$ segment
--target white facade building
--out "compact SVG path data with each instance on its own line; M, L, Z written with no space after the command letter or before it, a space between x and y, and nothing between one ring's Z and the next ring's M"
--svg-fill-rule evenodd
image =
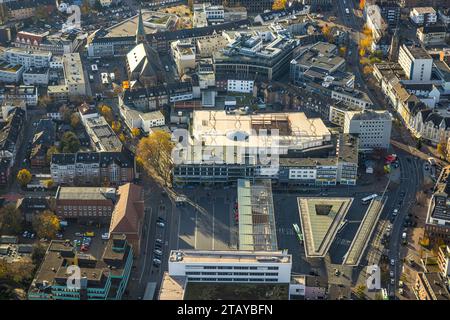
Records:
M227 82L227 91L230 92L249 93L253 93L254 87L254 81L252 80L235 80L229 79Z
M18 48L7 48L4 53L4 59L8 62L12 64L18 64L22 65L26 68L34 67L39 68L45 67L49 67L52 56L52 52L36 51L31 51L26 49Z
M217 251L195 250L173 250L170 254L168 267L170 276L186 276L188 281L207 282L247 282L262 283L266 282L277 283L289 283L291 278L292 256L286 252L278 251Z
M432 7L416 7L411 9L410 14L410 18L415 24L419 25L435 23L437 22L437 15L435 9Z
M64 54L63 59L64 73L65 79L65 83L67 87L69 96L75 96L86 95L86 83L83 70L83 66L81 60L80 53L70 53L68 54Z
M405 72L406 76L411 80L418 81L429 81L431 77L433 61L432 57L422 47L408 46L403 44L400 48L399 53L399 57L398 62Z
M355 134L359 136L359 146L360 150L367 149L380 148L389 149L392 125L392 117L390 113L386 111L379 111L367 110L362 112L356 112L350 111L348 116L344 117L344 133Z
M23 83L26 85L48 85L49 81L49 68L45 67L43 68L30 68L24 72L22 76L23 78Z

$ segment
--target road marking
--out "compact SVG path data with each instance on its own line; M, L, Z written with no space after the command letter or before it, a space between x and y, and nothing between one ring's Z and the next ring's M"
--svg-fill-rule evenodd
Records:
M214 203L213 201L212 210L212 250L215 250L215 241L214 234L215 228L214 230L215 226L215 208Z
M147 250L150 237L151 219L152 211L152 207L150 207L150 213L148 214L149 218L148 223L148 227L146 231L147 236L146 243L144 259L141 275L139 279L139 283L141 283L142 279L145 269L148 252Z
M198 215L198 211L199 210L195 209L195 220L194 237L194 249L197 249L197 231Z

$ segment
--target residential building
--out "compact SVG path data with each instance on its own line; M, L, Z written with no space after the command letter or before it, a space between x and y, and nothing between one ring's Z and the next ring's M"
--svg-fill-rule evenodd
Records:
M144 221L144 204L143 191L142 187L131 183L128 183L119 187L117 192L118 198L112 214L109 229L109 235L111 236L125 234L127 239L134 249L134 255L139 256L141 252L141 239L143 231Z
M113 185L118 185L132 181L135 177L135 162L134 157L126 151L121 152L89 152L67 153L61 153L52 155L50 169L53 182L58 185L87 185L96 186L108 184Z
M123 147L122 143L119 139L106 120L102 115L97 117L91 117L84 119L86 131L90 138L92 146L96 151L101 152L121 152Z
M415 135L430 144L436 146L443 141L447 141L450 136L450 114L447 110L443 109L434 109L426 107L422 107L421 110L417 110L417 112L412 120L412 127L413 125Z
M368 28L372 31L372 37L374 42L378 42L387 32L388 28L388 25L384 19L380 7L377 5L370 5L365 8L366 18L366 24Z
M64 54L63 59L64 72L65 84L67 88L69 97L86 96L86 81L84 75L83 67L79 53L67 53L69 54Z
M17 200L16 204L16 208L20 211L26 222L31 223L34 217L39 214L46 210L50 210L50 202L48 197L26 196Z
M26 120L26 112L20 108L14 108L8 115L5 126L2 127L0 131L0 185L6 186L10 182L11 176L11 170L16 161L16 157L22 142L24 127Z
M249 80L227 79L227 92L228 92L248 93L253 94L254 92L255 85L253 80Z
M36 126L35 133L31 142L31 151L29 157L31 166L35 168L38 167L48 167L47 153L48 149L53 146L55 142L56 130L54 122L50 119L40 119Z
M401 66L405 72L406 76L411 80L418 81L429 81L431 78L433 60L426 50L421 47L411 46L406 46L404 43L400 48L399 53L399 57L398 61Z
M423 46L428 46L440 45L444 44L447 38L447 27L442 25L432 25L430 26L426 26L418 28L416 33L417 37Z
M28 292L28 300L121 300L128 283L131 272L133 261L133 248L128 242L125 235L114 235L108 241L102 255L98 258L90 254L78 253L71 243L61 240L53 240L50 244L47 250L42 263L35 276ZM73 272L70 267L74 265L80 267L81 277L80 286L73 288L68 287L69 279Z
M165 118L161 111L152 111L144 113L136 110L131 109L125 105L119 107L121 117L123 118L125 123L130 130L137 128L148 134L150 132L151 128L160 127L165 125Z
M401 8L397 1L387 0L377 0L375 4L379 6L381 10L381 13L384 19L387 23L390 29L393 30L397 28L401 17Z
M409 17L416 25L426 25L436 23L437 19L437 15L435 9L432 7L415 7L411 9Z
M443 245L439 246L438 251L437 260L440 273L443 278L448 278L450 275L450 247L446 245Z
M22 77L22 75L25 69L22 65L15 65L4 61L0 61L0 82L5 83L19 83Z
M196 66L196 59L195 46L188 42L175 41L171 45L171 50L172 56L177 68L178 73L180 76L185 74L190 71L194 70Z
M59 186L56 193L55 198L56 215L63 220L72 219L82 223L90 222L103 223L109 223L116 201L116 188L98 187L67 187Z
M27 49L10 47L5 50L3 54L3 58L8 62L12 64L18 64L22 65L27 69L32 67L36 68L40 68L49 67L52 59L52 52L35 51L31 51Z
M434 190L434 192L430 199L429 203L425 228L425 233L428 237L436 239L441 239L447 242L447 244L450 239L450 203L449 199L450 189L450 166L443 168L437 181Z
M331 98L338 101L342 101L347 104L351 106L364 109L372 106L372 102L368 96L365 92L354 89L348 88L337 87L332 90Z
M416 296L418 300L450 300L450 295L448 289L448 287L446 283L439 273L435 272L418 272L416 278L415 285L413 289Z
M48 67L44 67L42 68L30 68L24 71L22 75L23 83L26 85L39 85L43 86L44 85L48 85L49 81L50 72Z
M57 32L52 34L48 31L43 29L34 28L30 29L25 29L18 32L15 39L12 44L17 48L28 50L37 51L49 52L55 55L62 55L72 53L78 48L82 41L76 33L69 33Z

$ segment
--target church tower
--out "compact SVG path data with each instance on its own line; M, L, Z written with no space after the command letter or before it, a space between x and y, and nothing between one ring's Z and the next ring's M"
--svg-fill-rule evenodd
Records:
M143 21L141 9L140 8L139 13L138 22L136 32L136 45L142 43L146 42L146 38Z

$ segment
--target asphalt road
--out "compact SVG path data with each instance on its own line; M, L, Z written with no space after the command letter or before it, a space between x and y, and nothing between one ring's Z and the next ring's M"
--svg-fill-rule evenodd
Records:
M395 195L395 202L391 204L391 213L396 207L399 211L399 212L394 221L389 244L389 260L394 259L396 265L390 266L390 270L394 272L394 285L389 284L389 293L391 296L396 294L396 292L401 274L402 260L401 251L402 234L405 228L403 224L408 213L411 207L416 201L416 193L421 187L423 180L423 161L415 157L413 157L400 151L398 153L401 170L401 183ZM404 197L400 197L400 192L402 191L406 193Z

